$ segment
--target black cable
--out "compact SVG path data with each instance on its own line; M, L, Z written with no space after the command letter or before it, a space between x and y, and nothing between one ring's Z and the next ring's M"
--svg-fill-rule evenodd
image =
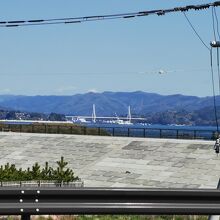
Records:
M219 40L218 38L219 42L220 41L220 37L219 28L219 23L218 18L215 7L214 8L214 12L216 20L217 32Z
M26 23L21 25L15 24L10 24L0 25L0 27L11 27L28 26L34 26L49 25L66 24L80 23L87 22L102 20L104 19L96 18L96 19L90 20L80 20L82 21L78 20L64 21L54 21L41 23L35 22L37 23ZM103 20L106 20L121 19L125 17L110 17L112 18L108 17L110 18L106 18Z
M0 25L0 27L11 27L28 26L36 26L49 25L66 24L80 23L87 22L103 20L111 20L115 19L130 18L128 17L107 17L109 18L102 19L98 18L90 20L79 20L63 21L59 21L39 23L38 22L34 23L26 23L21 25L17 24L10 24Z
M217 30L218 33L218 20L215 10L215 9L216 8L212 7L212 24L214 37L215 43L217 40L216 35L216 28ZM220 76L219 61L219 50L217 46L217 66L218 76L219 92L219 96L220 94ZM217 26L217 28L215 27L216 26ZM216 20L216 24L215 23Z
M183 12L184 15L190 26L201 42L210 52L210 49L205 43L196 30L187 16L185 12Z
M218 75L219 89L219 96L220 94L220 71L219 58L219 48L217 48L217 69Z
M212 7L212 25L213 29L214 39L216 42L216 36L215 23L214 11L214 7Z
M219 133L219 129L218 120L217 113L216 98L215 90L214 77L213 64L212 51L212 47L210 50L210 63L211 67L212 81L213 98L214 106L214 112L216 124L218 134Z
M182 7L178 7L167 9L149 10L136 12L126 13L115 14L99 15L88 16L74 17L59 18L45 19L35 19L23 20L23 19L8 21L0 21L0 27L15 27L24 26L43 25L64 24L69 24L85 22L90 21L109 20L110 19L131 18L139 17L141 16L156 15L161 16L170 13L183 12L191 10L196 10L194 11L207 9L210 7L219 7L220 5L220 1L214 1L216 2L206 4L194 5L189 5Z
M207 46L198 33L194 27L185 13L184 11L183 13L184 15L189 24L193 30L194 32L202 43L210 52L210 63L211 67L212 81L213 99L214 107L214 112L216 124L218 134L219 132L218 118L217 113L216 99L215 88L214 77L213 64L212 51L212 47L210 48ZM219 93L220 91L220 80L219 63L219 54L217 49L217 56L218 70L219 86ZM213 29L215 39L216 41L215 28L215 24L214 20L213 7L212 9L212 13Z
M213 31L215 43L217 41L216 34L216 30L217 28L217 33L219 38L218 23L218 18L214 7L212 7L212 21ZM219 96L220 94L220 74L219 59L219 49L217 46L216 50L217 48L217 70L218 76L219 92ZM217 112L216 107L217 109L216 104L216 99L215 102L215 113L217 118ZM216 25L215 23L216 20ZM213 73L213 68L212 71ZM215 27L216 26L218 27Z

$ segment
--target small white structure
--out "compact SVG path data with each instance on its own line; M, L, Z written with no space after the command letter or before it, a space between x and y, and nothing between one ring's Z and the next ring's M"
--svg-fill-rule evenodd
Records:
M92 117L92 122L95 123L96 123L96 117L95 104L93 104L93 108Z
M129 123L131 123L131 110L129 105L128 108L128 113L127 118Z

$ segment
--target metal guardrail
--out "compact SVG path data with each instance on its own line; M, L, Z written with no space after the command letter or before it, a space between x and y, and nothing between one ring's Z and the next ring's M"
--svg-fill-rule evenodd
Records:
M91 135L110 136L108 135L115 136L140 137L163 138L188 139L201 139L212 140L216 139L217 132L212 130L200 130L190 129L192 130L181 128L172 128L174 129L166 128L150 128L120 127L114 127L108 126L90 127L71 125L66 126L62 125L58 125L44 124L40 125L34 124L30 124L26 125L22 124L0 124L1 131L21 132L36 133L49 133L68 134Z
M118 127L93 127L95 128L99 131L101 130L105 130L113 136L120 136L135 137L139 137L164 138L185 139L198 139L211 140L215 140L217 136L217 131L209 130L205 130L185 129L181 128L177 129L173 128L174 129L164 128L142 128L124 127L126 128ZM96 132L98 133L99 136L100 132Z
M202 189L162 189L130 188L85 188L81 189L57 188L28 188L18 189L0 188L0 215L22 215L23 219L31 215L52 214L58 214L62 215L69 214L153 214L157 215L164 214L178 214L215 215L220 214L220 190Z

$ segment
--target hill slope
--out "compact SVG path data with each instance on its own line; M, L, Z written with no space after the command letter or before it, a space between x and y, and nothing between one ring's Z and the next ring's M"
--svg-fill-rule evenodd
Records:
M183 109L190 112L204 108L213 106L213 97L208 97L200 98L195 96L173 95L164 96L159 94L138 91L134 92L112 92L94 93L78 94L71 96L28 96L0 95L0 106L7 108L23 111L33 112L50 113L52 112L69 115L92 115L92 105L96 104L96 112L97 116L108 116L117 114L118 115L126 115L128 106L131 106L132 115L145 115L149 113L153 113L162 112L170 110L175 110L179 111ZM220 105L220 97L217 97L217 104Z

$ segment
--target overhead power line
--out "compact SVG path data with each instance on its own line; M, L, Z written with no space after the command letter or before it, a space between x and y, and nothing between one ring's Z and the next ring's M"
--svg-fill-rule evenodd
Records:
M211 45L211 49L210 53L211 63L212 83L213 91L214 111L216 123L217 129L218 135L219 133L218 114L217 109L216 97L215 93L214 78L214 74L212 60L213 60L212 56L212 42ZM212 24L213 30L214 42L218 42L217 39L217 35L219 36L218 17L216 11L214 7L212 7ZM217 51L217 68L219 89L219 96L220 94L220 74L219 57L219 50L218 46L216 47ZM217 32L217 34L215 33ZM219 43L215 43L217 44Z
M216 21L217 31L218 37L219 39L218 39L220 42L220 37L219 28L219 23L218 18L215 7L214 9L214 12Z
M183 12L184 15L187 21L192 29L199 39L204 46L210 51L210 50L209 46L207 46L203 39L201 37L198 33L193 25L189 19L185 12Z
M143 16L154 15L162 16L168 13L183 12L185 12L191 10L203 10L207 9L211 7L219 7L220 5L220 1L216 1L216 2L205 4L193 5L189 5L182 7L176 7L169 9L148 10L144 11L128 13L115 14L101 15L86 16L80 17L70 17L62 18L40 19L36 19L22 20L24 19L16 20L4 21L0 21L0 27L10 27L29 26L44 25L65 24L73 24L86 22L91 21L97 21L115 19L123 19L121 18L127 19L139 17Z
M215 86L214 74L213 67L213 60L212 49L211 47L210 54L210 63L211 67L212 83L213 97L214 111L215 119L217 130L218 134L219 132L219 126L218 122L217 107L216 101Z
M183 13L187 21L194 32L198 38L204 46L209 51L210 55L210 61L212 84L213 99L215 120L216 124L217 132L219 136L219 128L217 106L215 88L215 83L213 65L213 53L212 48L215 47L217 48L217 65L218 75L219 93L220 96L220 71L219 52L219 43L220 39L218 23L218 17L215 8L215 6L211 6L212 8L212 26L214 38L214 41L211 42L209 47L207 44L206 44L193 25L186 14L184 10ZM218 35L218 40L217 42L217 38L216 31ZM217 32L216 30L217 28Z

